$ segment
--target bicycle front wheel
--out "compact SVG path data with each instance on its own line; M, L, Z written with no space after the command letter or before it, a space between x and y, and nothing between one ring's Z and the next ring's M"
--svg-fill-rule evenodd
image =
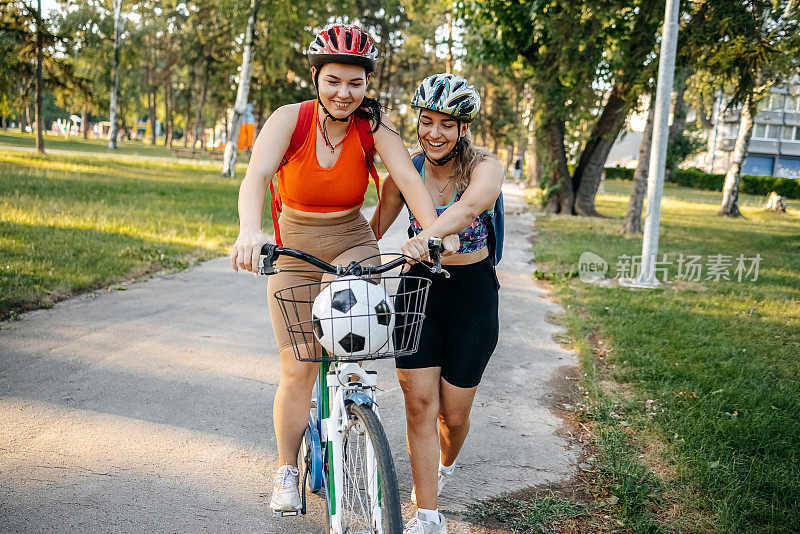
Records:
M395 469L387 439L376 413L369 406L352 404L347 407L348 427L342 442L343 451L342 461L343 465L341 507L342 533L401 534L403 527Z

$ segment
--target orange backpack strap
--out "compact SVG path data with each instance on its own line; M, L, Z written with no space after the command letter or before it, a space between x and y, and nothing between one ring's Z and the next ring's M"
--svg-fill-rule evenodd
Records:
M380 233L380 211L381 207L380 200L380 182L374 162L375 150L373 133L370 128L370 120L362 118L355 118L356 122L356 127L365 157L365 160L371 176L375 185L378 199L377 213L378 229L378 233ZM377 240L381 238L381 235L376 235Z
M291 138L290 143L278 167L278 172L283 167L302 145L311 127L316 100L308 100L301 103L297 122ZM271 197L271 213L276 243L280 246L282 246L278 221L278 214L282 209L282 205L279 193L276 194L272 180L270 180L269 185Z

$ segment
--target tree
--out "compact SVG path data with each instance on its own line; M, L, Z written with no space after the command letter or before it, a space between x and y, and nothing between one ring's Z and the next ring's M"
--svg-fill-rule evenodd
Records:
M122 0L113 0L114 12L114 49L112 65L113 80L111 86L109 111L111 126L108 145L109 149L117 149L118 121L117 112L119 84L120 43L122 30L121 16L122 8Z
M533 3L520 1L482 0L472 4L465 13L465 19L472 34L480 37L481 58L503 69L514 69L524 77L533 98L532 120L537 128L536 138L541 140L542 172L539 182L545 192L546 211L554 213L572 213L575 197L567 160L565 144L567 122L575 116L584 116L585 109L594 107L597 97L591 88L602 58L604 41L602 15L608 12L610 2L570 2L548 1Z
M796 10L797 0L790 0L783 2L754 2L741 6L752 19L750 42L744 41L750 52L746 57L746 74L741 77L736 91L739 96L744 95L739 129L730 166L726 174L719 215L737 217L742 216L738 206L738 198L741 176L741 170L751 137L758 101L769 92L770 87L785 80L788 75L797 73L796 57L800 49L800 42L798 38L798 21L793 15Z
M238 138L243 116L247 108L253 57L252 50L258 11L260 4L259 0L250 0L250 11L245 32L243 56L238 89L231 125L231 131L227 138L224 156L224 166L222 172L223 177L235 178L235 165L238 147Z
M36 12L24 3L14 1L0 4L0 63L0 103L3 115L15 116L19 121L20 132L24 132L29 119L30 92L36 82L36 54L37 50L36 25Z
M690 72L688 65L692 63L693 48L686 43L693 41L695 29L710 22L705 19L708 15L708 1L698 3L684 3L681 27L678 35L677 60L677 70L674 82L675 99L673 109L673 122L669 130L665 178L671 175L671 170L677 168L678 163L698 148L698 142L685 133L687 103L684 97ZM646 126L640 146L637 166L634 175L632 188L625 218L621 229L621 233L642 233L641 214L647 185L652 136L655 89L654 72L649 72L648 84L649 100L649 111Z
M42 113L42 65L43 57L42 48L43 44L42 37L42 23L41 0L37 0L36 23L36 121L37 125L36 148L39 153L44 154L45 150L43 134L44 124Z
M63 47L66 52L64 59L72 73L71 77L61 77L63 84L54 90L57 102L63 107L81 115L81 130L84 138L88 137L91 116L97 116L101 110L105 110L110 100L112 50L109 45L113 39L113 14L101 0L89 1L61 0L59 12L54 13L55 23L62 40Z
M638 154L637 166L634 173L632 191L627 208L621 231L623 233L642 233L641 216L644 198L647 187L655 110L653 103L655 96L655 90L650 93L649 106L645 129L643 133Z
M226 109L230 104L226 101L231 91L233 78L230 73L235 71L236 60L229 52L233 36L233 14L238 12L236 0L199 0L186 5L187 15L183 37L183 54L189 73L189 95L194 94L195 111L194 122L194 140L199 140L201 150L205 150L205 138L204 134L206 117L205 113L207 100ZM215 98L209 99L210 94Z
M580 215L596 216L595 199L605 161L631 107L638 99L649 77L648 65L652 64L657 32L662 22L664 7L664 0L642 0L631 6L631 2L623 2L614 6L617 10L612 19L612 26L604 29L608 36L606 46L609 81L612 85L601 113L594 125L581 154L572 178L575 195L574 212Z
M543 166L546 175L541 181L547 190L547 211L596 216L594 200L605 160L631 106L646 87L650 66L653 62L656 36L663 11L663 0L639 0L635 2L619 0L561 2L555 1L532 2L493 0L477 0L467 9L466 18L473 32L480 33L483 56L503 68L526 72L537 109L538 138L547 144L563 142L561 146L549 146L541 152L547 160ZM567 151L563 143L568 141L577 151L577 164L571 177L567 165Z

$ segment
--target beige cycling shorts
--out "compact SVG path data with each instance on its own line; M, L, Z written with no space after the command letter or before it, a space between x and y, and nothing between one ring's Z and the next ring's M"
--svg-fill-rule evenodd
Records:
M302 250L333 265L347 265L352 261L360 261L376 255L363 265L380 265L377 241L369 224L358 210L340 217L321 219L284 212L279 219L280 232L284 247ZM279 352L289 347L293 344L280 304L275 296L276 291L304 284L313 284L295 291L296 299L307 303L298 302L296 306L284 301L284 306L290 306L289 313L290 321L301 321L308 325L311 319L309 301L313 301L321 289L319 281L334 279L334 275L324 274L304 261L282 255L276 262L276 266L283 271L268 277L268 297L269 311ZM301 339L295 327L295 340Z

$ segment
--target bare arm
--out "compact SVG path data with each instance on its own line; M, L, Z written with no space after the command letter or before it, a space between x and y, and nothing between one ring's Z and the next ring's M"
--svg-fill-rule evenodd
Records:
M390 174L384 181L381 188L380 208L380 212L376 209L371 219L370 224L376 236L385 234L402 210L403 204L400 192ZM378 221L380 221L380 227L378 227Z
M403 196L422 227L426 228L436 220L437 216L432 200L412 162L407 149L400 136L394 133L395 127L386 115L382 115L383 126L380 126L374 135L376 150L389 172L396 187Z
M459 200L448 207L439 217L431 228L440 233L435 235L446 235L460 232L485 210L492 209L500 193L505 172L503 167L497 160L489 159L478 164L472 172L470 183Z
M262 231L262 216L266 199L266 192L269 182L275 174L288 147L296 124L299 112L299 103L281 107L272 114L262 128L255 143L245 177L241 183L238 200L238 207L240 222L240 231L231 253L230 258L232 268L238 271L239 267L253 272L257 271L261 247L266 243L274 243L273 239Z

